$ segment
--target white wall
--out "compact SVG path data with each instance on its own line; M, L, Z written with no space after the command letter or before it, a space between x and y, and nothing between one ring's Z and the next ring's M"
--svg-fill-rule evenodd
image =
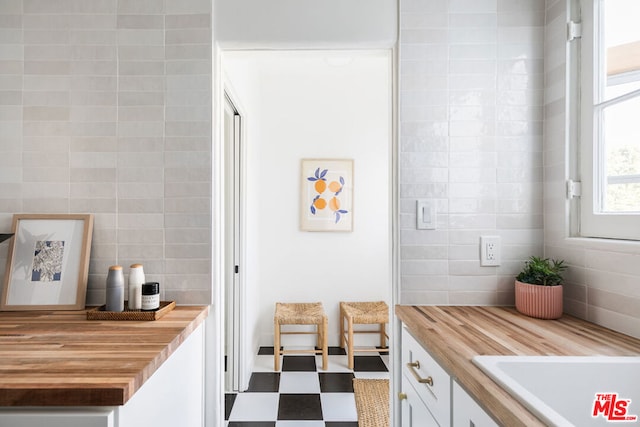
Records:
M254 49L275 48L279 49L380 48L391 48L397 39L397 0L319 0L215 0L215 23L216 39L222 47L238 49L245 48Z
M514 305L514 277L529 256L543 254L542 164L544 0L525 1L475 0L408 0L400 2L401 21L399 67L400 107L399 176L400 230L400 302L405 304ZM481 235L496 235L502 238L502 264L498 267L481 267L479 260L479 239ZM437 203L438 221L437 230L416 230L416 199L432 198Z
M391 79L392 62L390 51L361 52L225 52L223 66L244 107L248 126L246 138L246 284L249 302L247 309L260 345L272 345L274 302L299 302L322 301L329 318L329 345L338 345L338 303L342 300L389 300L391 285L390 167L391 163ZM300 161L304 158L348 158L354 160L354 232L303 232L299 227ZM289 342L308 342L307 337L288 336Z
M88 279L87 305L99 305L105 302L105 280L109 265L143 263L147 280L160 281L161 298L183 304L211 304L212 260L219 256L211 250L212 158L212 37L210 1L83 1L37 2L1 0L0 5L0 187L0 230L9 231L14 213L93 213L95 218ZM0 245L0 277L4 276L8 244Z

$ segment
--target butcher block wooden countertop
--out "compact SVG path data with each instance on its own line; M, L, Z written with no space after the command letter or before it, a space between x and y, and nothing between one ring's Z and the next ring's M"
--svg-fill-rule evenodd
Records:
M509 355L608 356L640 356L640 340L568 315L556 320L543 320L527 317L517 312L514 308L467 306L399 306L395 308L398 318L406 325L413 336L419 341L450 375L454 377L498 423L504 426L543 426L544 424L472 363L472 358L477 355Z
M125 404L138 389L204 320L208 313L208 307L179 306L156 321L106 321L86 320L86 311L0 312L0 407L33 406L114 406Z

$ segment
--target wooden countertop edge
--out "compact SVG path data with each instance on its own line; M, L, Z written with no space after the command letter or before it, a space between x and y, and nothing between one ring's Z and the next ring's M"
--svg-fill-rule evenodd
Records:
M120 406L125 404L200 325L204 322L210 310L210 306L177 306L174 315L183 310L199 310L198 315L188 320L184 318L172 319L170 315L154 321L126 321L84 320L96 325L100 324L139 323L141 328L153 328L166 326L167 323L176 323L181 329L170 342L165 345L140 371L133 374L123 374L122 381L106 384L94 383L90 381L85 383L70 381L66 384L33 384L26 381L17 381L10 383L3 383L0 387L0 408L14 408L31 406L54 407L111 406ZM39 312L40 318L32 322L49 324L52 318L46 313ZM28 312L3 312L3 315L13 318L28 316ZM78 317L78 311L68 312L57 312L55 316L63 316Z
M139 376L135 379L131 387L122 387L123 397L123 402L116 405L124 405L142 386L158 369L201 324L206 318L209 312L209 306L202 306L201 312L160 352L156 356L142 371ZM153 322L161 321L161 319Z

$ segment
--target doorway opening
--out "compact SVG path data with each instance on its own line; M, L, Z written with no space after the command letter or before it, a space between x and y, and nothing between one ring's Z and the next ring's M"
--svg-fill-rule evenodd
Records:
M242 220L235 219L228 207L235 202L225 196L225 232L232 236L229 223L237 221L242 225L237 247L225 240L225 258L234 259L236 249L244 259L238 263L224 261L229 274L225 274L225 344L228 363L225 375L225 391L242 391L246 389L251 372L273 370L273 356L256 356L262 347L273 346L273 313L275 302L298 302L321 301L329 318L329 346L339 346L339 301L386 301L392 307L393 257L392 233L393 201L393 54L392 50L288 51L236 51L224 50L221 54L220 66L235 99L241 103L242 135L237 180ZM353 230L349 232L309 232L300 230L301 198L301 163L303 159L352 159L354 166ZM225 107L225 130L232 127L233 108ZM224 173L225 192L230 193L230 169ZM309 347L304 336L289 345ZM225 148L225 164L229 163L230 149ZM235 280L240 280L240 287L230 287Z

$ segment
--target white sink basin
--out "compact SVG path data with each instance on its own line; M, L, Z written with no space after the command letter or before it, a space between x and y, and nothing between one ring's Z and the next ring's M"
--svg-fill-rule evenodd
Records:
M472 362L544 422L551 426L633 426L640 425L640 357L609 357L603 356L589 357L547 356L475 356ZM600 397L594 417L594 406L597 394L607 395L610 399L614 394L618 405L615 411L608 412L606 408L610 404ZM636 417L636 420L613 420L617 418Z

